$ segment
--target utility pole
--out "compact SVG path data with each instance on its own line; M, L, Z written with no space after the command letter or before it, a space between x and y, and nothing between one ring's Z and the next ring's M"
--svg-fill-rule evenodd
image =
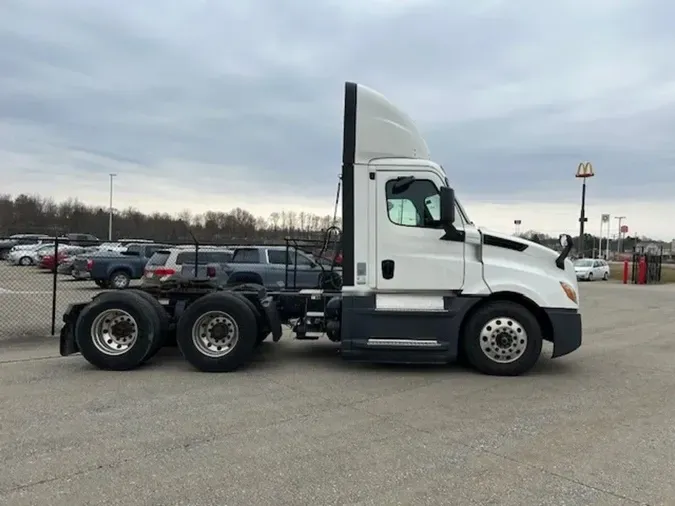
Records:
M520 235L522 220L518 219L516 220L514 220L514 235L518 236Z
M109 196L109 218L108 237L108 241L111 242L112 240L113 215L113 179L118 175L114 173L109 174L110 179Z
M618 222L618 226L617 245L617 253L621 252L622 240L622 234L621 230L622 226L622 221L627 218L624 216L618 216L614 218L619 221Z

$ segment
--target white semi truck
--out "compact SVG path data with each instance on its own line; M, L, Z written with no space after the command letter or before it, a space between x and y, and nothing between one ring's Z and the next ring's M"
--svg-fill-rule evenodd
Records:
M457 199L443 167L430 159L428 147L412 120L382 95L362 85L348 82L345 86L342 178L342 256L341 287L293 290L290 286L273 293L251 284L221 287L187 283L159 294L131 290L107 292L87 303L71 305L65 315L61 338L61 355L81 352L86 359L101 368L122 370L140 366L174 335L182 355L196 368L205 371L232 371L250 360L257 344L272 334L275 342L282 336L282 323L292 322L296 338L314 339L324 334L340 344L341 357L347 360L398 363L448 363L462 357L482 374L517 375L529 371L540 357L543 339L553 343L553 358L568 354L581 346L582 331L577 280L572 262L567 257L572 247L571 236L561 235L561 254L536 243L476 227Z

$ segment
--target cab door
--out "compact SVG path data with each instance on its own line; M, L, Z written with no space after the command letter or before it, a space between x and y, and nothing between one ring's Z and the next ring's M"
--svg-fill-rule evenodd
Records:
M446 232L438 222L440 218L440 198L439 189L444 183L438 174L423 170L407 170L403 167L388 169L378 168L376 174L376 235L377 291L434 292L461 289L464 281L464 242L460 240L442 240Z

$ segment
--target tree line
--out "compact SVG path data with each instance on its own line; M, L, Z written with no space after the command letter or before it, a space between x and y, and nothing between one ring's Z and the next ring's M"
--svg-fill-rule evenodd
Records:
M333 225L333 217L329 215L321 216L305 212L283 211L275 212L266 217L256 216L244 209L237 208L227 212L210 211L202 214L193 214L186 210L176 215L158 212L147 214L133 208L128 208L113 214L113 239L130 238L161 241L190 242L193 236L200 242L214 242L247 239L282 240L287 236L308 237L319 237L323 231ZM83 233L92 234L102 239L108 239L109 209L87 205L76 199L71 199L61 202L35 195L22 194L15 197L0 194L0 237L24 233L36 233L54 235L70 233ZM339 217L336 224L340 226Z
M227 212L210 211L203 214L193 214L186 210L176 215L158 212L147 214L133 208L128 208L114 214L113 225L113 238L140 238L161 241L186 242L192 241L192 234L200 242L222 242L247 239L281 241L288 236L322 238L322 232L333 225L333 217L329 215L319 216L311 213L288 211L275 212L266 217L255 216L245 209L237 208ZM55 235L70 233L88 233L103 239L108 237L109 212L107 208L87 205L76 199L71 199L61 202L35 195L22 194L15 197L0 194L0 237L23 233L37 233ZM558 237L531 230L519 235L550 248L559 250ZM610 240L610 251L630 251L636 242L650 239L628 236L619 245L615 239ZM597 254L600 238L591 234L585 234L585 257ZM573 241L579 245L578 235ZM341 227L339 217L336 224ZM603 240L603 251L607 241Z

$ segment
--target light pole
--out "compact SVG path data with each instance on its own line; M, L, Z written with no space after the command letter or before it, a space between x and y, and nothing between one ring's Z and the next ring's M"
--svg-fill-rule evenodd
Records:
M583 182L582 187L582 193L580 217L579 220L580 224L579 243L578 252L580 257L584 258L584 226L587 219L585 216L586 181L586 179L594 176L593 168L591 162L580 162L575 177L582 178Z
M621 250L620 246L622 245L622 221L626 219L626 217L624 216L619 216L614 218L619 221L618 222L618 226L617 245L617 252L618 254Z
M602 244L603 246L604 230L605 223L607 227L607 241L605 246L607 251L605 255L605 259L608 259L609 246L610 224L609 225L610 218L610 214L601 214L600 234L599 255L600 258L603 255Z
M118 175L114 173L109 174L110 179L109 198L109 218L108 237L108 241L112 242L112 237L113 215L113 179Z

